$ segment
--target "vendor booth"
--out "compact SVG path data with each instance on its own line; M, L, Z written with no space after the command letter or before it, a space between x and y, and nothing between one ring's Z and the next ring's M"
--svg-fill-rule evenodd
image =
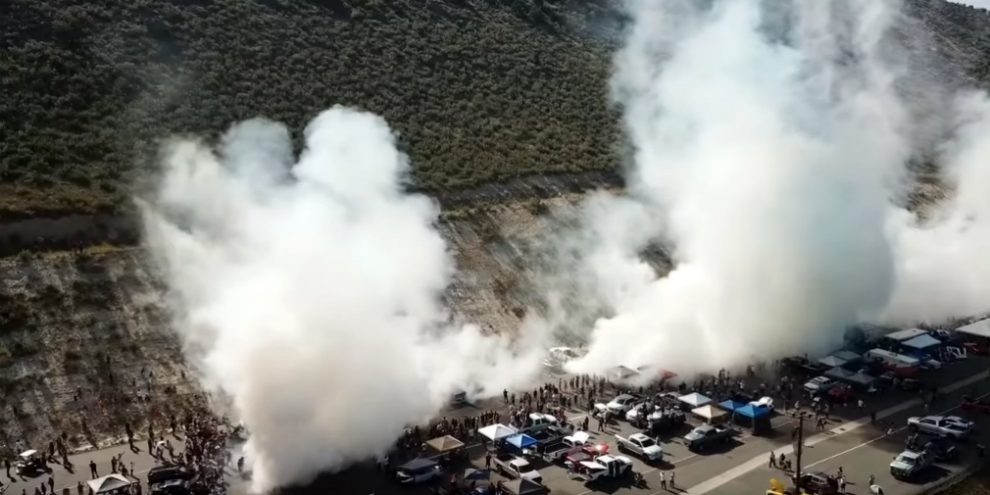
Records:
M687 405L691 408L697 408L708 404L712 402L712 399L697 392L685 395L679 397L678 400L683 403Z
M709 404L698 408L692 409L691 413L704 420L709 424L715 424L723 422L727 417L729 413L728 413Z
M93 494L115 494L124 495L129 493L132 482L128 479L121 475L115 473L87 481L87 484Z
M518 433L516 429L499 423L500 424L495 424L484 427L478 430L479 434L493 442L497 442Z

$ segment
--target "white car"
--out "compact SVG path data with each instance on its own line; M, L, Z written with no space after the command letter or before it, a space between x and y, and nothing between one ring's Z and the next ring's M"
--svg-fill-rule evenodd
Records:
M653 439L642 433L636 433L631 435L627 438L620 435L615 435L619 450L634 453L652 462L658 462L662 460L664 454L662 449Z
M611 415L615 415L624 413L635 405L640 399L630 394L621 394L606 404L604 406L604 410L608 411Z
M952 415L954 416L945 416L944 419L946 423L954 425L960 428L965 430L969 430L975 427L975 423L962 417Z
M582 357L584 353L582 350L569 347L555 347L549 349L543 363L545 367L557 370L562 369L567 362Z
M584 431L578 431L570 435L566 436L561 440L570 447L584 446L589 443L590 438L590 434Z
M969 434L970 428L964 427L953 421L948 420L942 416L926 416L924 417L912 417L908 418L907 423L909 428L914 431L919 431L944 437L948 437L958 439L963 439Z
M755 401L751 401L749 404L755 407L764 407L771 411L775 410L774 409L773 400L770 396L765 396Z

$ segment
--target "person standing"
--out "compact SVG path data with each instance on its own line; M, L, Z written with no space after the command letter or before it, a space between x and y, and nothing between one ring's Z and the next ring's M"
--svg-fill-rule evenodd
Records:
M491 452L487 452L485 456L485 465L486 469L490 469L491 468L491 464L492 456Z
M768 468L769 468L773 469L777 467L776 463L776 459L775 455L773 451L770 451L769 457Z
M675 490L676 489L675 482L675 472L672 470L670 474L669 486L671 490Z
M665 475L662 471L658 474L660 474L660 483L661 489L665 490L667 489L667 485Z
M99 477L98 475L97 466L94 460L92 460L89 464L91 476L94 479Z

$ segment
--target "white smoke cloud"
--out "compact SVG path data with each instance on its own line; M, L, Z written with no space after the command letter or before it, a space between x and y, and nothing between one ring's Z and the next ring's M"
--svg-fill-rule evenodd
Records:
M955 178L956 194L936 219L921 225L903 207L909 162L919 156L919 144L930 141L932 122L914 123L919 116L899 89L912 74L907 52L899 48L891 29L901 21L897 1L849 0L830 2L641 0L629 3L634 21L625 48L615 57L614 98L622 106L627 133L635 150L627 198L596 199L586 219L586 230L620 234L600 237L582 258L610 308L590 332L588 357L570 364L574 371L599 371L618 364L633 366L648 364L687 373L730 367L797 352L822 352L839 345L846 326L870 320L899 321L936 320L988 310L990 288L982 256L990 243L987 148L988 125L986 99L977 95L960 100L956 138L941 151L948 172ZM676 267L666 276L655 277L638 255L650 239L664 239L671 249ZM650 212L627 222L631 202Z
M143 206L149 247L161 262L177 302L177 326L212 390L230 399L234 416L245 423L251 435L245 449L254 469L253 489L259 491L309 480L322 471L384 453L407 426L423 423L436 414L458 388L490 395L531 378L541 356L515 352L528 342L482 335L476 326L455 324L440 300L455 267L435 226L437 207L427 197L403 193L402 184L409 167L383 118L337 106L315 118L305 130L306 148L294 166L289 132L282 124L257 119L233 126L215 152L200 142L180 140L167 149L160 191Z

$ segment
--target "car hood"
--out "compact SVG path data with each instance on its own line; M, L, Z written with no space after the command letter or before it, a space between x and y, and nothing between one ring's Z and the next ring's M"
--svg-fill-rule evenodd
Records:
M663 453L663 449L657 445L652 445L643 449L644 454L651 455L659 455Z
M520 477L531 481L542 482L542 477L538 471L530 471L525 473L521 473Z
M698 440L704 437L703 435L698 433L692 432L690 432L684 436L684 439L688 441L693 441Z

